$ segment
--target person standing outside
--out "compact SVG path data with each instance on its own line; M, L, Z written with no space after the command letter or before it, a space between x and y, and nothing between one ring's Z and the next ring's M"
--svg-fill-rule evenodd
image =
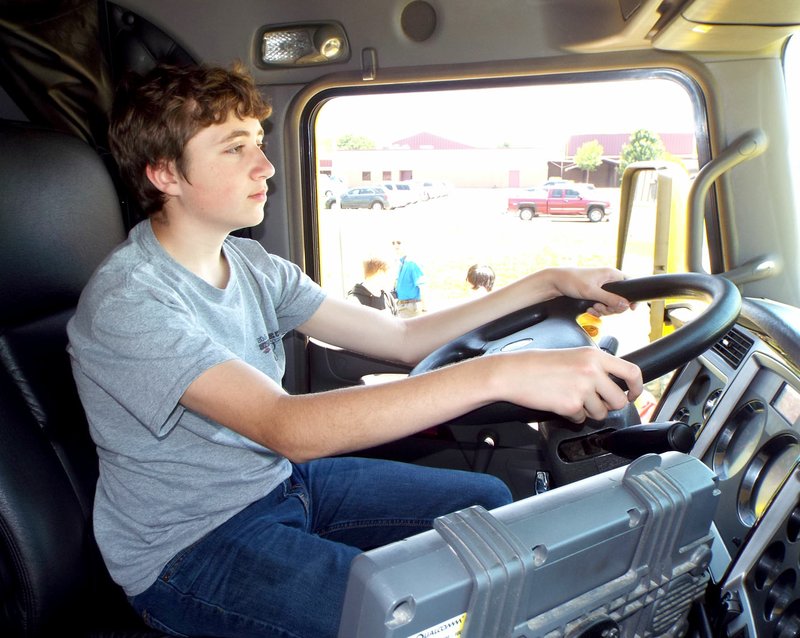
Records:
M398 271L395 287L395 291L397 299L397 314L401 317L408 318L426 312L424 297L424 288L426 284L425 276L420 266L414 261L408 257L402 240L397 239L391 242L399 258Z
M494 271L490 266L481 264L474 264L469 267L466 277L466 281L470 284L470 290L475 293L484 294L492 291L495 281L495 275Z
M387 290L391 290L391 280L388 263L380 257L370 257L363 262L364 279L353 287L348 293L348 297L356 300L363 305L390 312L393 316L397 314L395 299Z

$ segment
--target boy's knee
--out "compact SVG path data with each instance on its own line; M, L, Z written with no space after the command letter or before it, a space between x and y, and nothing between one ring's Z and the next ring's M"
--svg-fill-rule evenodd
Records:
M513 499L510 491L506 484L501 480L494 476L486 474L476 474L475 476L480 478L480 495L481 501L476 503L488 510L510 503Z

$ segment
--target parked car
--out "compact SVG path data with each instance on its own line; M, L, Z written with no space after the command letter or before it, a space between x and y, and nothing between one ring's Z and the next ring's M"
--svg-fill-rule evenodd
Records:
M420 199L418 192L412 186L411 182L384 182L380 185L387 193L394 207L400 207L415 203Z
M380 187L357 187L346 191L340 198L340 207L344 209L362 208L366 208L374 210L380 210L394 208L386 191Z
M445 182L441 181L425 181L420 183L418 187L422 193L422 197L424 200L440 198L448 195L451 189L451 186Z
M324 173L319 176L318 182L320 190L324 195L329 196L338 197L347 190L347 186L341 178Z
M319 203L325 208L330 209L338 203L342 194L347 191L347 186L342 179L322 172L318 177L317 181L318 199Z
M405 199L406 205L416 203L421 200L421 193L412 182L400 182L395 185L397 190Z
M540 215L567 216L584 216L592 222L597 222L608 219L611 207L610 201L598 197L588 189L575 185L550 187L545 189L530 189L522 195L508 198L507 212L516 213L522 220L530 220Z
M323 192L318 192L318 204L325 209L329 209L333 208L339 204L339 199L335 196L330 194L326 194Z
M573 180L558 178L550 178L542 184L539 188L545 188L557 186L568 187L581 187L589 189L594 189L596 185L586 182L576 182Z

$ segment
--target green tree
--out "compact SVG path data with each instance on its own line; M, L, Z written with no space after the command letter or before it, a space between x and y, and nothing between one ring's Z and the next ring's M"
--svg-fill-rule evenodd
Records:
M365 136L349 134L345 134L338 138L336 145L339 150L370 150L375 148L376 146L373 140Z
M630 164L637 161L645 161L663 158L666 153L665 146L657 133L644 129L640 129L632 133L627 144L623 145L621 151L619 169L620 180L626 167Z
M589 172L595 170L601 165L604 149L598 140L592 140L584 143L575 151L574 161L575 165L586 172L586 177L585 181L589 183Z

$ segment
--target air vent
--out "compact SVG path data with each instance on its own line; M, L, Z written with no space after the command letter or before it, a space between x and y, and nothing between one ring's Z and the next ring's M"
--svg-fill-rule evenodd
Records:
M737 330L732 329L711 348L720 356L734 369L738 368L753 344L753 340Z

